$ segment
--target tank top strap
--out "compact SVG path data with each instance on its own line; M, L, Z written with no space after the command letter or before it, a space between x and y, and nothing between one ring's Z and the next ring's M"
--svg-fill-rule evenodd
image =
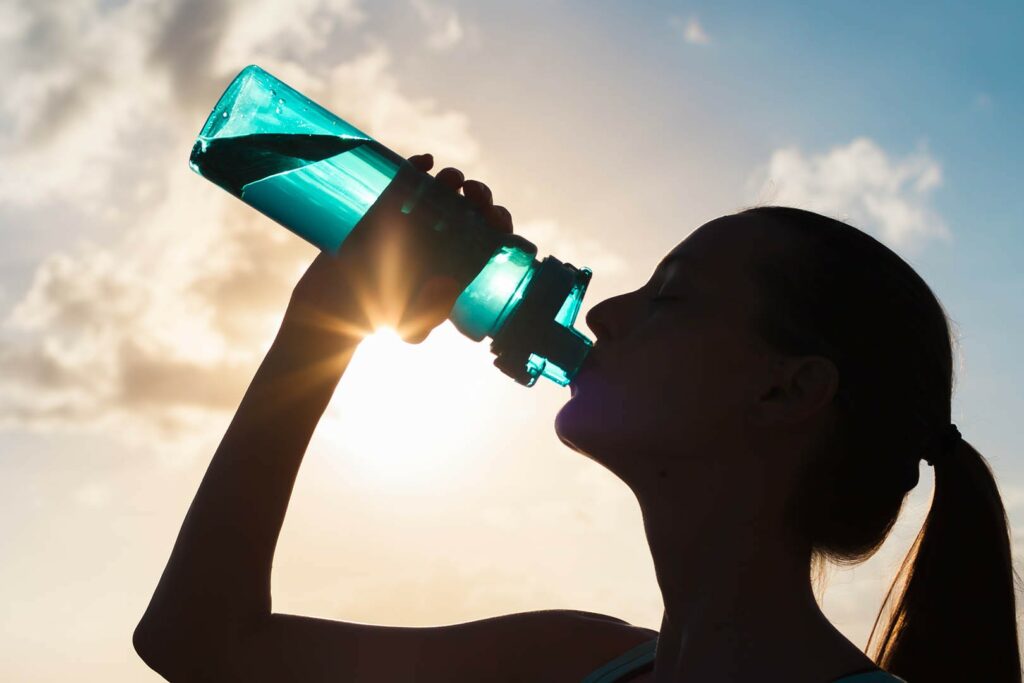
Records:
M903 679L879 669L878 669L870 671L854 674L835 680L833 683L908 683Z
M658 638L654 638L635 647L603 665L586 676L581 683L613 683L620 680L628 674L634 673L653 663L655 658L655 652Z
M593 671L584 678L580 683L616 683L628 675L640 672L644 668L652 665L655 659L658 639L654 638L638 645ZM850 675L834 681L833 683L908 683L903 679L880 669Z

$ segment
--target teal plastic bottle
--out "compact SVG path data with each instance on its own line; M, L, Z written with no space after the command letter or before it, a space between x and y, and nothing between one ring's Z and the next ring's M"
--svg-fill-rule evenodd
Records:
M490 338L496 366L523 385L532 386L540 375L564 386L576 375L593 343L573 327L592 272L549 256L538 261L536 246L521 236L499 232L463 197L412 166L406 160L254 64L241 71L217 102L192 148L190 168L321 249L336 254L353 231L366 230L400 210L417 225L415 247L432 273L452 276L463 287L449 318L458 330L475 341Z

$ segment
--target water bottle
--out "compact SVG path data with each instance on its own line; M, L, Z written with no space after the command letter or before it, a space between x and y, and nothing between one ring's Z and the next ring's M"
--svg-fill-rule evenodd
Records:
M573 326L592 272L587 268L578 269L551 256L537 260L537 247L519 235L503 233L491 226L465 197L440 183L386 147L253 64L241 71L220 97L194 144L189 167L319 248L336 254L353 231L369 230L401 211L415 226L415 251L432 273L450 276L463 288L448 317L460 332L477 342L489 336L496 366L523 386L532 386L541 375L565 387L578 371L593 343Z

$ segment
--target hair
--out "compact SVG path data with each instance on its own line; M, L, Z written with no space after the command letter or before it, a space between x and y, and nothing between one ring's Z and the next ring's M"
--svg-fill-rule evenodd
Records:
M773 222L788 233L781 246L755 264L755 277L764 295L756 316L760 334L782 353L827 356L839 370L839 386L835 399L836 429L805 462L792 508L793 521L812 551L812 566L819 570L828 562L849 566L871 557L887 538L910 490L917 484L921 457L934 462L934 491L928 516L889 588L867 643L878 666L913 683L952 681L1021 682L1021 670L1014 593L1018 581L1012 565L1008 522L995 480L985 458L964 440L945 450L942 445L949 430L954 373L950 326L943 308L924 280L898 255L871 236L843 222L793 207L762 206L741 212Z

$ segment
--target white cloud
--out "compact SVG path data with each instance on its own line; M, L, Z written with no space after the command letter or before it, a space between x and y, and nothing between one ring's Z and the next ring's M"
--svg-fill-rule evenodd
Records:
M694 15L685 20L679 17L675 16L670 19L670 26L688 43L696 45L708 45L712 42L710 37L706 32L699 20Z
M201 181L185 171L171 174L163 186L164 200L138 215L139 227L111 245L87 245L50 255L38 266L31 285L4 322L5 342L0 347L0 410L2 425L44 429L66 425L124 432L147 428L170 436L192 422L195 411L231 409L253 367L253 353L268 341L267 304L282 298L303 245L281 239L267 226L201 185Z
M175 4L131 3L112 10L84 1L66 13L48 14L46 2L4 6L12 22L32 30L0 32L0 69L11 94L0 103L0 148L8 152L0 171L0 199L12 204L65 202L101 221L117 219L121 237L101 244L69 244L41 261L24 296L14 299L0 329L0 426L45 429L63 426L114 431L131 440L156 431L165 437L181 437L235 406L274 330L296 279L316 251L187 169L185 158L204 115L229 78L242 64L257 62L402 153L429 149L451 163L469 163L479 152L463 113L442 108L429 98L408 98L391 70L390 52L377 45L346 61L317 59L309 69L294 60L295 50L314 50L336 31L359 23L361 16L355 2L307 1L297 4L187 1Z
M599 241L567 232L555 221L549 219L530 220L520 226L516 225L516 231L538 246L538 257L542 258L550 254L565 262L569 262L578 267L586 267L606 278L622 273L626 270L626 262L621 256L610 250Z
M897 247L914 246L934 238L949 239L950 231L930 203L932 192L942 184L942 165L923 148L902 157L893 157L870 138L860 137L845 145L839 145L820 153L806 153L795 146L775 150L767 164L755 172L751 181L755 201L760 204L790 205L823 213L875 232L886 242Z
M990 94L983 92L976 94L973 101L973 108L978 111L991 112L994 106L994 101Z
M297 59L303 59L325 48L333 33L341 28L348 29L360 26L367 18L357 0L291 0L287 3L276 0L245 0L226 25L217 53L217 63L222 70L231 71L251 62L254 54L290 55Z
M430 0L411 0L411 4L427 30L426 43L429 48L439 51L449 50L463 41L466 35L465 27L456 9Z
M476 161L480 146L469 131L469 120L465 114L452 110L441 110L434 99L426 97L413 99L402 93L396 77L390 72L391 54L386 48L379 46L369 50L355 59L336 66L326 75L321 101L344 117L401 153L433 152L445 164L466 164Z
M334 32L357 25L364 17L355 0L298 0L286 4L267 0L186 0L164 3L131 2L113 5L95 0L60 3L41 3L22 0L5 4L0 17L0 74L4 74L5 96L0 102L0 149L5 155L0 169L0 200L15 206L68 201L98 218L118 217L123 191L156 174L170 136L208 110L228 79L244 65L256 60L302 59L324 49Z
M145 62L145 46L154 33L154 20L149 8L136 3L105 11L86 2L64 3L33 3L25 0L6 6L21 29L0 34L0 73L4 74L5 96L0 102L0 148L4 153L4 163L0 167L0 201L13 205L70 199L95 213L103 208L103 193L117 173L113 159L124 160L133 144L140 120L153 124L160 118L144 105L152 100L154 82L140 77L140 64Z
M107 483L99 481L93 481L82 485L74 492L73 497L76 502L86 508L99 508L104 507L110 502L111 496L111 492L110 487Z

